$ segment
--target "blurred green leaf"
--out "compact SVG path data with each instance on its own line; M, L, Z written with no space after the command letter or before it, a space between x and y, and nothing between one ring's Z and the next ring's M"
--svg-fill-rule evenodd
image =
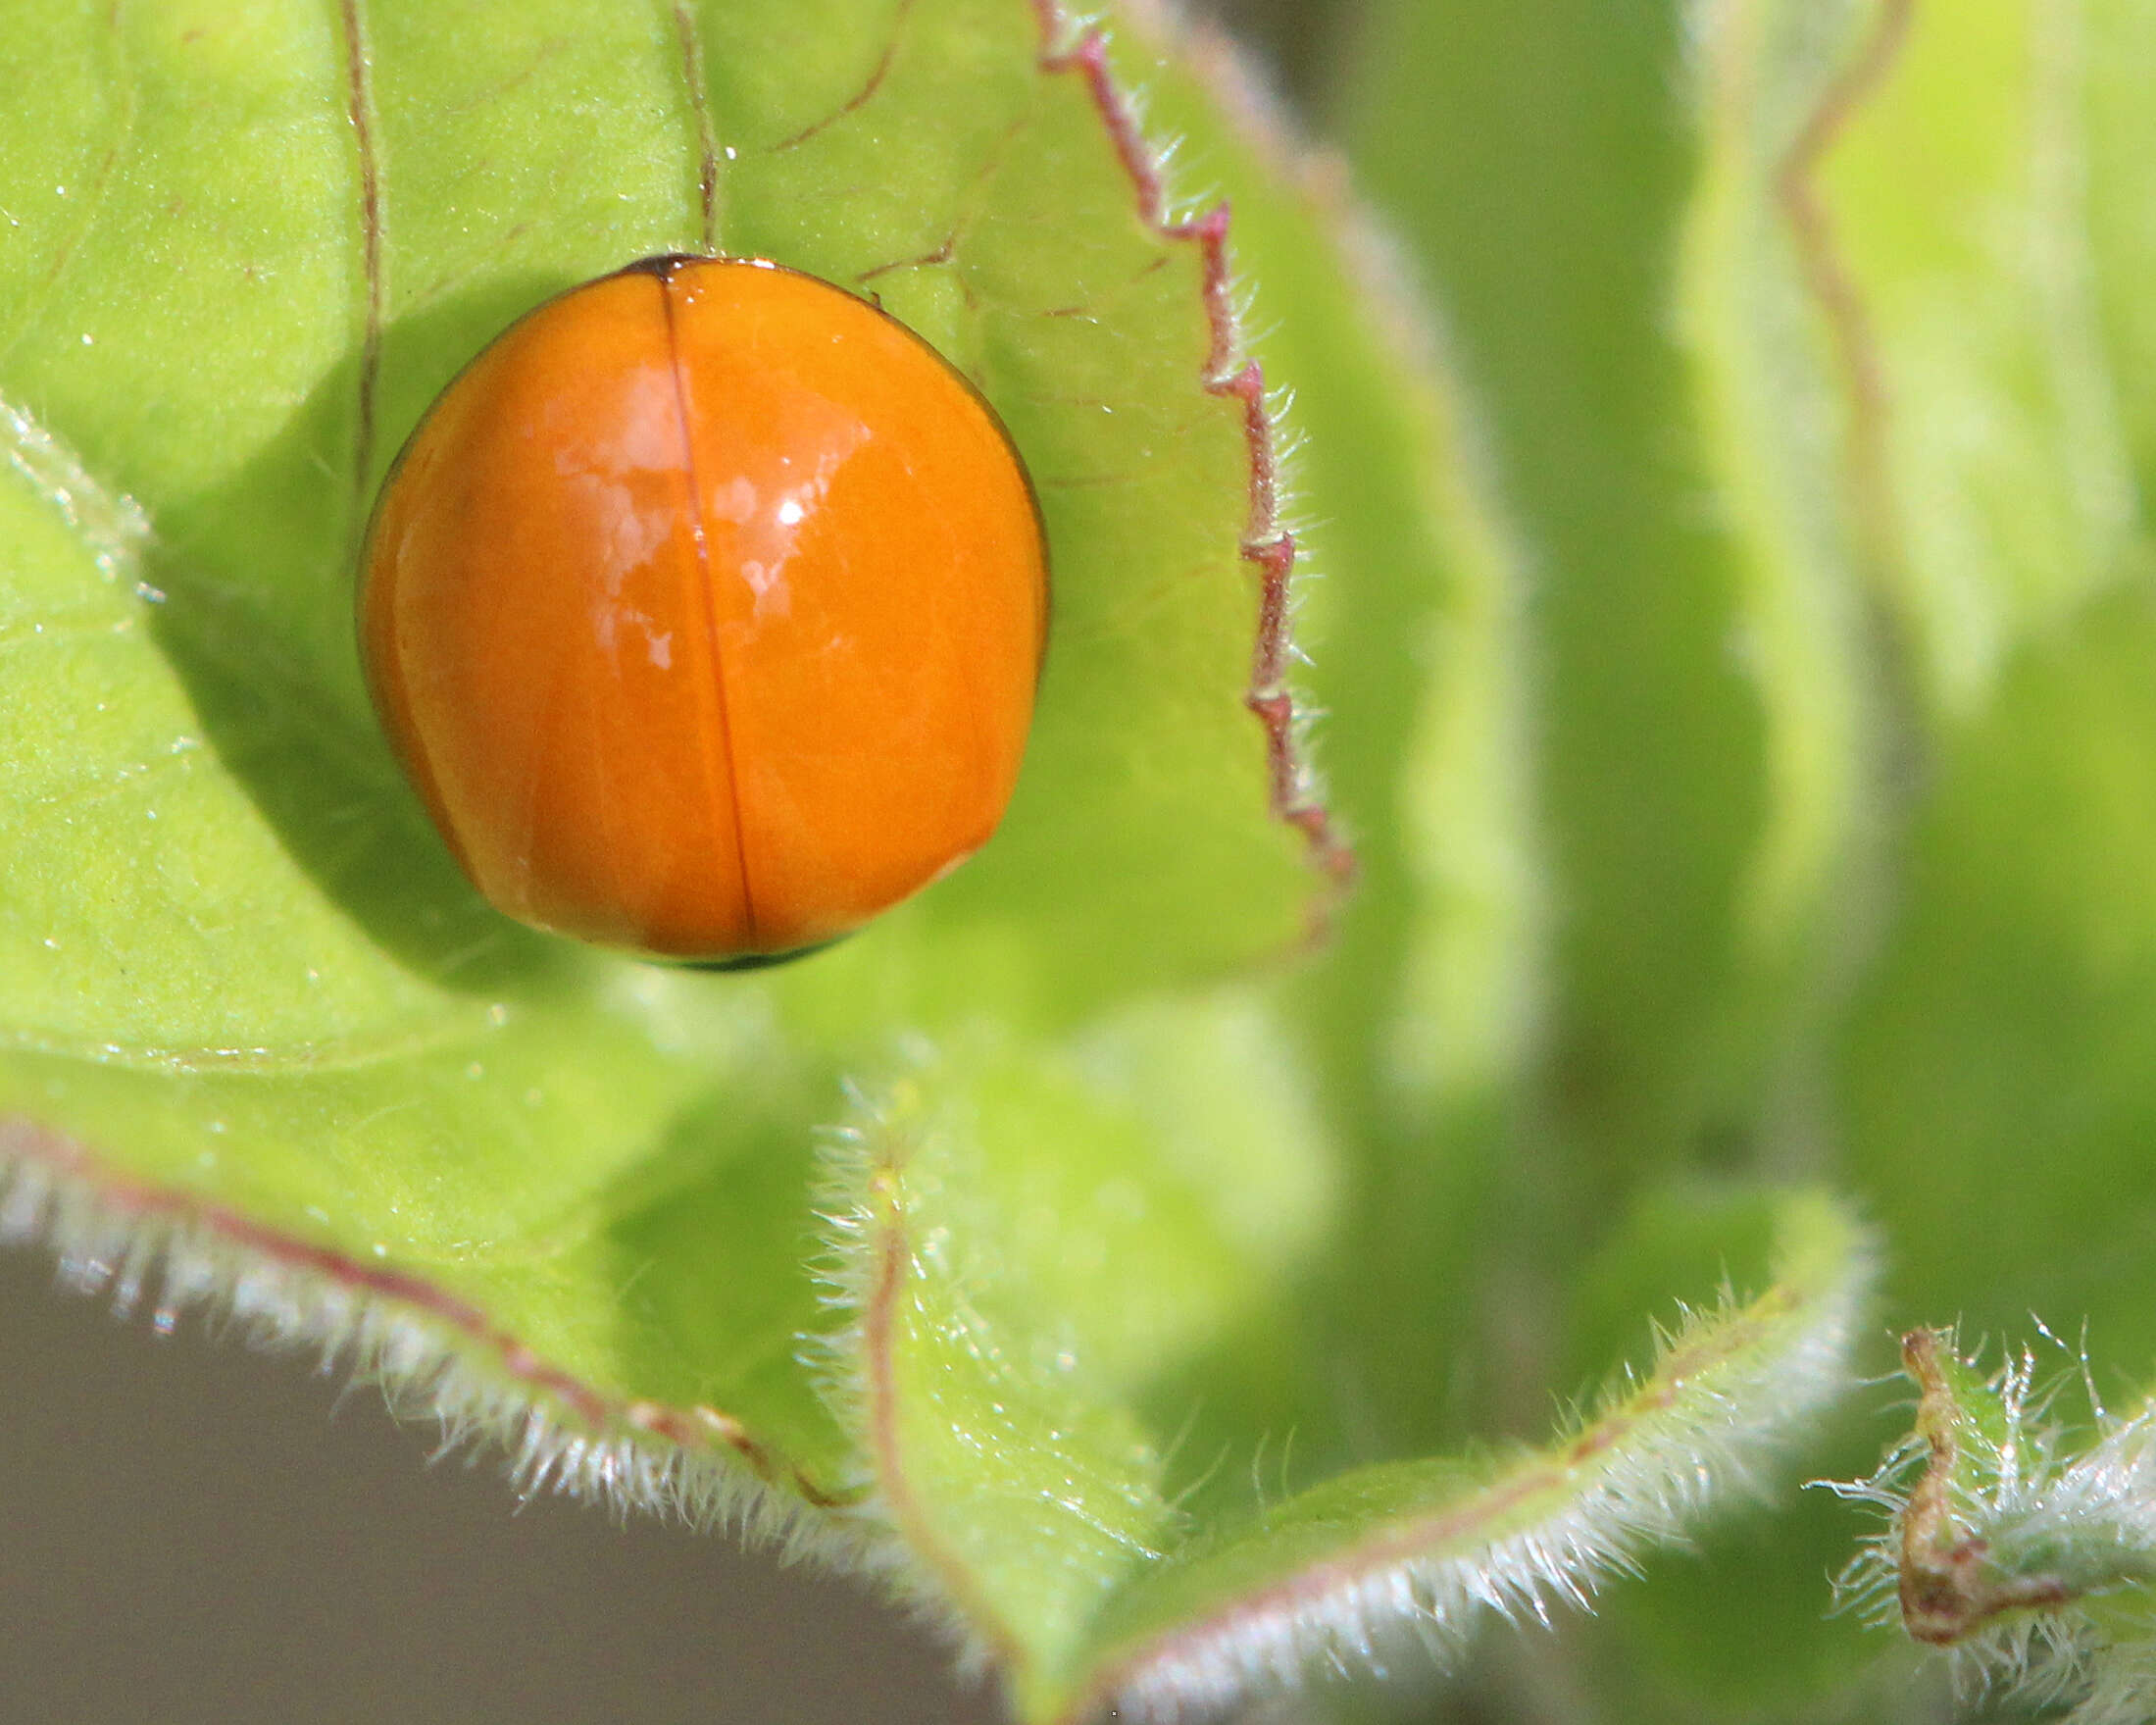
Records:
M1760 690L1731 645L1749 623L1735 550L1714 511L1669 303L1674 251L1695 155L1682 105L1679 11L1659 3L1537 10L1483 0L1439 9L1398 0L1376 9L1362 83L1339 106L1369 188L1411 244L1447 313L1457 365L1485 411L1488 447L1530 577L1536 786L1553 928L1547 1065L1553 1122L1566 1145L1552 1192L1559 1235L1639 1171L1684 1157L1704 1132L1731 1124L1714 1112L1732 1076L1748 1079L1745 991L1751 963L1739 910L1768 816L1766 717Z
M2002 3L1958 12L1953 29L1918 11L1894 77L1845 127L1824 181L1853 282L1866 304L1883 395L1880 447L1890 548L1887 594L1907 645L1929 772L1909 821L1905 905L1848 1032L1845 1055L1852 1157L1898 1239L1899 1286L1916 1314L1960 1315L1978 1331L2019 1324L2031 1306L2064 1323L2088 1317L2098 1350L2139 1377L2155 1349L2146 1145L2156 1107L2147 1080L2156 1017L2156 929L2146 883L2156 862L2147 549L2128 409L2143 393L2133 338L2115 311L2130 297L2109 262L2131 265L2141 214L2092 191L2140 146L2147 122L2103 93L2151 43L2122 8L2037 13Z

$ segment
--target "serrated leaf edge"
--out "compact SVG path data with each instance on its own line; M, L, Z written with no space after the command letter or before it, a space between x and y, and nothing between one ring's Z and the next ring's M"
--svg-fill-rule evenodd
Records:
M1269 393L1261 365L1247 353L1229 253L1230 210L1225 200L1195 214L1178 215L1170 181L1168 154L1147 139L1138 98L1119 81L1111 64L1109 32L1100 25L1068 11L1058 0L1031 0L1041 34L1040 71L1081 78L1131 186L1137 218L1163 241L1198 247L1210 342L1200 381L1206 392L1240 403L1250 475L1248 512L1238 550L1258 578L1259 616L1245 705L1263 727L1268 754L1269 791L1275 816L1304 836L1312 862L1330 888L1311 915L1313 939L1323 937L1338 894L1354 877L1353 850L1334 830L1302 742L1307 721L1289 682L1293 659L1289 596L1297 550L1281 514L1284 404Z

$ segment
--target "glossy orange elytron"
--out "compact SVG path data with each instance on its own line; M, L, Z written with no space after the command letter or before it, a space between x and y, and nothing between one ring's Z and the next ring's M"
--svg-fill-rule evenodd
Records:
M392 741L468 875L496 906L526 923L612 946L687 959L741 960L807 947L848 932L946 872L987 840L1011 796L1031 717L1049 596L1039 514L1024 469L996 416L933 349L871 304L818 279L760 262L664 257L633 266L549 301L509 328L449 385L411 437L376 507L363 559L358 623L372 688Z

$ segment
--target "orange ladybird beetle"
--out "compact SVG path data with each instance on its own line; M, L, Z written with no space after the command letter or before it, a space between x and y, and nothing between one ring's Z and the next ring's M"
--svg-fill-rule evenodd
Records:
M1038 506L1019 457L994 412L932 348L872 304L815 278L760 261L667 256L641 262L546 302L508 329L448 385L405 445L376 504L363 552L358 626L371 687L393 744L468 876L500 910L536 927L660 957L740 964L811 948L852 930L956 866L989 838L1012 794L1032 712L1049 598Z

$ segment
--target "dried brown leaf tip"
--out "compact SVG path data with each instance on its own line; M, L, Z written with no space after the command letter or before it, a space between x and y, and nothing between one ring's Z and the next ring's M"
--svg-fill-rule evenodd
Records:
M1934 1646L1954 1646L2006 1611L2060 1605L2072 1597L2064 1581L2052 1575L2003 1576L1991 1565L1991 1541L1972 1530L1956 1505L1957 1470L1962 1460L1962 1434L1967 1415L1940 1360L1941 1334L1921 1328L1902 1337L1903 1366L1920 1388L1916 1432L1928 1455L1901 1516L1899 1598L1903 1625L1912 1639Z

